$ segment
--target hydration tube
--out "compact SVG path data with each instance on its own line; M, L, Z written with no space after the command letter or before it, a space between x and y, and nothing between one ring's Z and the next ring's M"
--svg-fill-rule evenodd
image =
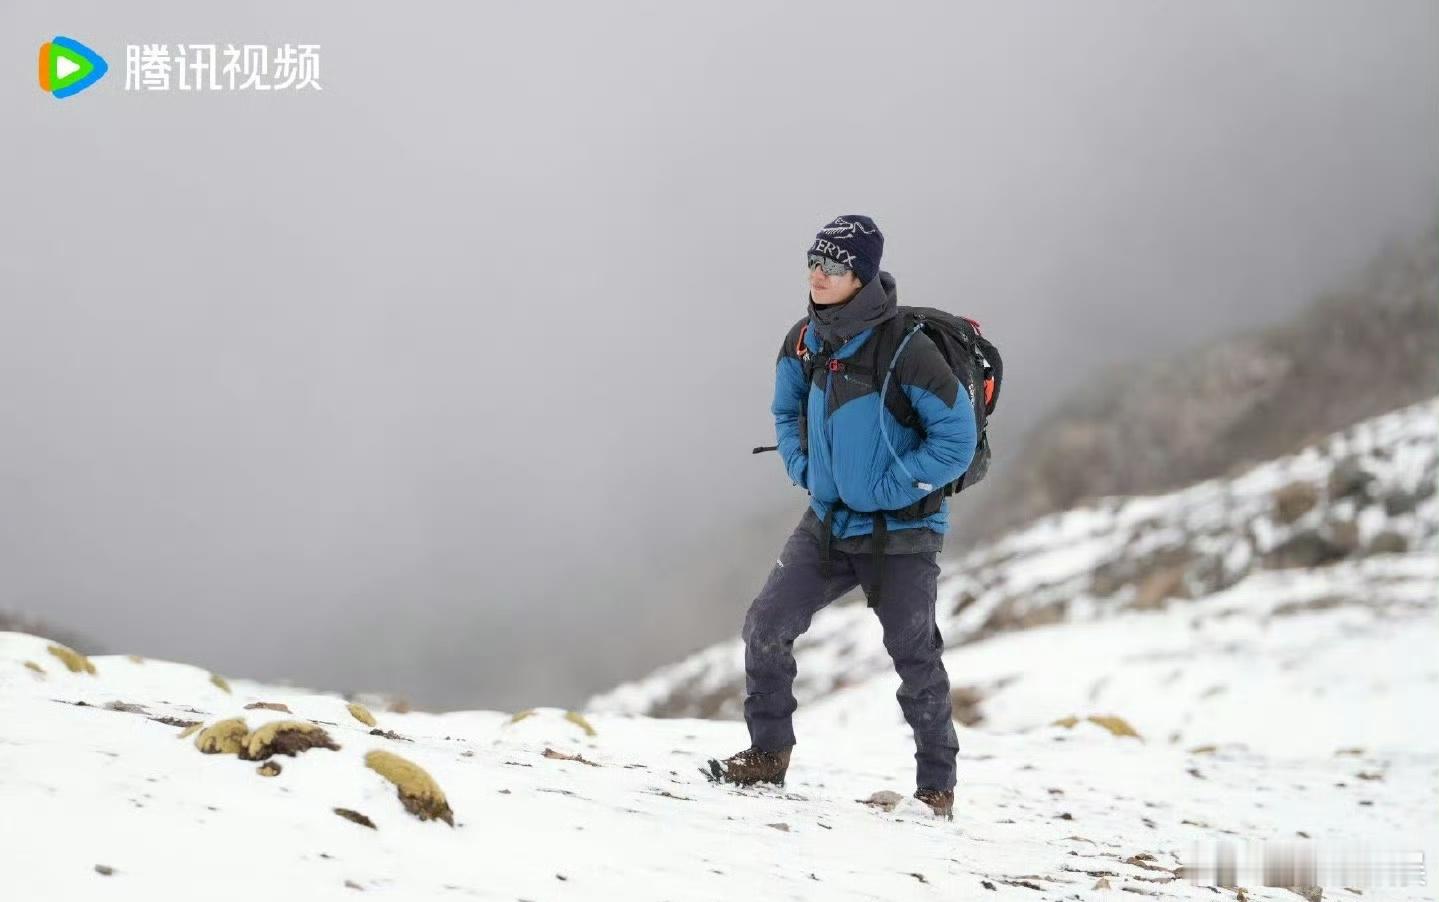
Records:
M903 463L896 451L888 435L885 422L887 389L897 361L905 346L914 335L923 328L923 324L918 322L906 335L899 345L886 371L879 397L879 426L881 434L892 458L914 487L927 491L932 491L934 487L928 483L918 481Z

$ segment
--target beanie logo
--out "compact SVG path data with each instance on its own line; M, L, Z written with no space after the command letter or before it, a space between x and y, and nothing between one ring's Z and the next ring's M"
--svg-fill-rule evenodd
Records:
M819 234L829 237L842 238L852 238L857 234L872 235L878 233L878 226L868 229L860 222L850 222L842 217L838 217L829 225L819 230Z
M811 252L823 255L847 266L854 268L855 254L829 241L822 239L817 239L811 248Z

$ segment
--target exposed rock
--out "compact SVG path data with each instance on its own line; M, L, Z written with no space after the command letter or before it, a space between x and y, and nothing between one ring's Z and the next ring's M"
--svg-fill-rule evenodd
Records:
M882 790L874 793L866 799L856 799L857 802L879 808L885 811L892 811L898 804L904 800L904 796L896 792L888 790Z
M592 766L600 767L598 763L589 760L578 754L569 754L547 747L542 752L544 757L554 759L574 761Z
M262 776L269 777L278 776L282 771L282 765L278 762L270 760L264 762L257 767L257 773Z
M1347 498L1361 498L1367 495L1368 489L1374 479L1373 475L1365 470L1360 460L1350 457L1341 461L1331 470L1328 481L1328 495L1331 501Z
M1264 558L1264 566L1275 569L1296 568L1312 568L1326 565L1342 559L1346 556L1346 549L1315 529L1299 531L1271 550Z
M1128 607L1138 610L1154 610L1163 608L1166 601L1170 599L1184 599L1190 596L1185 584L1186 568L1183 564L1168 567L1150 572L1138 586L1134 599Z
M1319 501L1319 493L1317 488L1309 482L1295 481L1274 492L1275 519L1282 524L1292 524L1315 507Z
M1386 530L1374 536L1367 549L1367 553L1372 555L1387 554L1397 554L1406 552L1409 548L1409 542L1405 537L1395 532Z
M413 740L391 730L381 730L377 728L369 731L369 735L385 738L398 741L413 742Z
M247 710L262 709L285 713L293 713L284 703L260 702L254 702L243 706Z
M965 726L974 726L982 722L984 717L980 707L984 700L983 692L976 686L955 686L951 692L951 701L953 712L953 719Z
M151 716L149 720L173 727L188 728L193 727L197 729L202 726L202 722L170 716Z

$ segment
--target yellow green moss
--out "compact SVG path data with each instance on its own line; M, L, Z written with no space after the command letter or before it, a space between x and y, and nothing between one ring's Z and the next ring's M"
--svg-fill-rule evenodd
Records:
M196 723L185 727L179 734L177 738L183 739L192 735L204 727L203 723Z
M145 660L141 655L132 654L127 656L130 661L135 664L143 664Z
M44 675L45 673L44 669L39 665L32 661L27 660L23 662L25 667L39 674Z
M275 754L295 755L299 752L316 747L338 750L339 746L335 744L324 729L315 724L303 721L282 721L269 722L248 736L245 750L241 756L250 760L263 760Z
M512 724L517 723L535 714L536 713L535 709L526 709L517 712L511 716L509 723Z
M347 705L348 711L355 719L368 726L373 728L377 726L377 722L369 710L362 705L355 703L351 703Z
M262 776L271 777L279 775L282 771L282 767L278 762L272 761L266 761L257 767L257 773Z
M429 774L416 764L387 751L373 750L365 756L365 765L396 786L398 795L405 809L421 820L439 819L454 827L453 814L441 789Z
M73 673L87 673L92 675L96 674L96 669L91 661L85 656L65 646L57 644L51 644L46 647L48 652L60 660Z
M1078 718L1072 715L1053 720L1051 725L1060 726L1067 728L1071 728L1078 723Z
M594 737L598 733L582 714L574 711L566 711L565 715L565 719L583 729L587 736Z
M210 682L217 687L228 694L232 692L231 688L227 681L224 678L217 674L212 673L210 676Z
M248 731L245 721L241 718L231 718L219 721L204 729L196 738L195 744L200 751L207 754L239 754L245 749Z

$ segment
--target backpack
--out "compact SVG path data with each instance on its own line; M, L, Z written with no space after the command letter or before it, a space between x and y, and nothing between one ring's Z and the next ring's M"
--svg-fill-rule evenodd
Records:
M935 308L899 306L899 314L879 326L856 357L843 361L846 369L874 374L888 410L901 425L918 431L922 442L925 433L919 417L897 381L890 378L908 339L921 329L939 350L972 402L978 438L974 456L968 469L954 481L939 487L910 505L887 513L899 520L919 520L938 512L944 499L980 482L987 473L992 453L987 434L987 422L997 406L1003 377L1002 358L996 346L981 334L979 322ZM816 368L829 365L830 350L810 354L804 346L802 331L798 348L801 352L806 386L811 384ZM800 436L803 444L807 437L802 415ZM770 446L754 448L754 453L774 449Z
M900 315L889 322L898 321L900 327L881 331L874 353L879 360L886 361L884 383L894 386L885 391L884 400L889 411L901 425L915 430L924 438L923 426L907 395L889 378L897 364L905 340L915 331L922 330L940 351L973 405L977 436L976 449L968 469L951 483L941 486L908 507L892 513L897 519L921 519L938 511L942 500L980 482L988 472L991 450L987 432L988 419L996 408L1003 379L1002 358L996 346L983 336L978 321L935 308L900 306Z

